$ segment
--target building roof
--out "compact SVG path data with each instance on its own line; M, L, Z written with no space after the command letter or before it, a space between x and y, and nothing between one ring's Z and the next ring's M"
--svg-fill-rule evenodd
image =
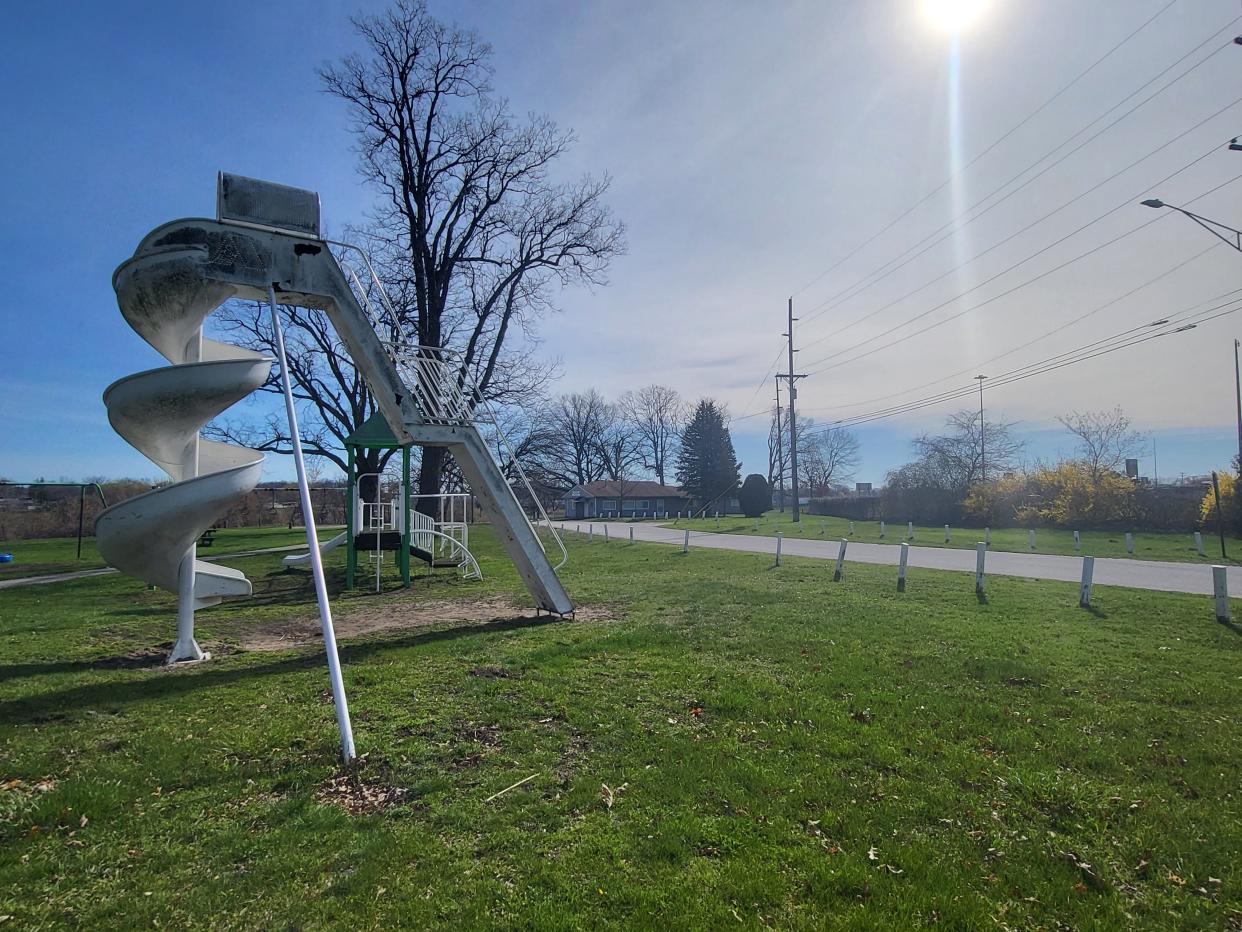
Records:
M677 487L664 485L654 481L644 480L633 480L621 481L601 480L573 487L566 495L572 495L576 492L581 492L590 497L625 498L684 498L689 496L683 490Z
M398 448L402 446L396 439L391 428L382 413L377 410L370 417L345 439L344 445L363 448L380 449Z

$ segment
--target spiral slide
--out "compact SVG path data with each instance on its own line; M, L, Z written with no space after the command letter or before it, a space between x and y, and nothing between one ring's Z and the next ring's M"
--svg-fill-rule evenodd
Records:
M337 548L347 542L349 532L346 531L320 544L319 549L321 554L325 554ZM291 554L282 558L282 565L286 566L303 565L311 561L311 553Z
M173 220L149 233L112 278L120 309L128 324L172 365L125 377L106 389L104 398L110 421L119 434L169 475L172 483L104 510L96 521L97 547L106 562L132 577L179 594L178 638L168 662L203 658L193 635L194 610L252 590L242 572L195 560L195 540L259 481L263 456L257 451L200 439L201 426L264 384L273 360L257 353L203 338L201 326L210 313L231 298L266 301L273 291L279 303L325 311L399 441L449 448L490 515L501 541L541 609L564 615L574 607L543 551L542 544L473 422L448 423L419 408L439 406L435 396L416 401L417 389L406 384L320 232L318 194L222 173L218 181L217 218Z

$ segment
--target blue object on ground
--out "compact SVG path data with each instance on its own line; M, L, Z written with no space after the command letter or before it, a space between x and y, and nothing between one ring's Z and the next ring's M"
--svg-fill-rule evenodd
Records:
M12 562L13 558L12 553L0 553L0 563L8 563Z

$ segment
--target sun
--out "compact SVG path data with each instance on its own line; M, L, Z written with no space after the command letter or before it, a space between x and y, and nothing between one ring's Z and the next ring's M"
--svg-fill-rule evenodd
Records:
M987 6L987 0L921 0L923 14L926 20L937 28L945 32L955 34L960 32L972 24Z

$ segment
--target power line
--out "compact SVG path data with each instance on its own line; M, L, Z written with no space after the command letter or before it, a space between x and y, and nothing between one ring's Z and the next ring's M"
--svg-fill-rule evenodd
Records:
M808 323L867 290L893 272L905 266L1018 193L1206 63L1232 44L1232 40L1226 42L1143 100L994 202L959 224L961 220L1116 110L1143 90L1242 18L1238 17L1117 103L1090 123L1032 162L1020 171L919 241L872 271L811 309L805 319ZM851 328L872 315L864 315L841 328L838 333ZM1182 136L1198 128L1201 123L1184 132ZM1161 150L1162 146L1149 153L1147 158ZM1119 172L1101 182L1106 183ZM1179 136L1165 143L1172 144Z
M1178 321L1178 325L1155 333L1135 335L1137 331L1148 329L1150 325L1134 328L1120 333L1012 370L988 379L990 387L999 387L1092 359L1158 338L1175 334L1242 310L1242 298L1236 298L1203 311L1189 320ZM967 385L901 404L834 421L817 430L822 432L888 418L971 395L978 389L975 385Z
M1164 215L1151 219L1022 282L1000 293L910 333L829 366L807 371L808 376L831 368L838 368L899 344L959 318L972 311L997 301L1107 248L1159 221ZM840 352L816 361L812 365L829 360L889 334L953 303L971 292L992 282L1067 240L1120 209L1121 205L1107 212L977 285L924 311L884 332ZM1191 204L1242 178L1239 174L1186 202ZM1191 166L1193 162L1172 174L1179 174Z
M864 406L900 397L980 369L989 364L1027 348L1079 323L1092 316L1129 298L1181 269L1218 248L1220 244L1215 242L1199 252L1124 293L1084 313L1010 349L950 374L898 392L828 409L814 409L820 411ZM1242 287L1203 301L1182 312L1178 312L1174 317L1234 294L1242 293Z
M795 292L792 297L797 297L839 267L903 220L950 184L958 177L991 152L1068 91L1179 1L1171 0L1133 31L1113 46L1090 65L982 151L972 158L970 162L955 171L936 187L867 239Z

